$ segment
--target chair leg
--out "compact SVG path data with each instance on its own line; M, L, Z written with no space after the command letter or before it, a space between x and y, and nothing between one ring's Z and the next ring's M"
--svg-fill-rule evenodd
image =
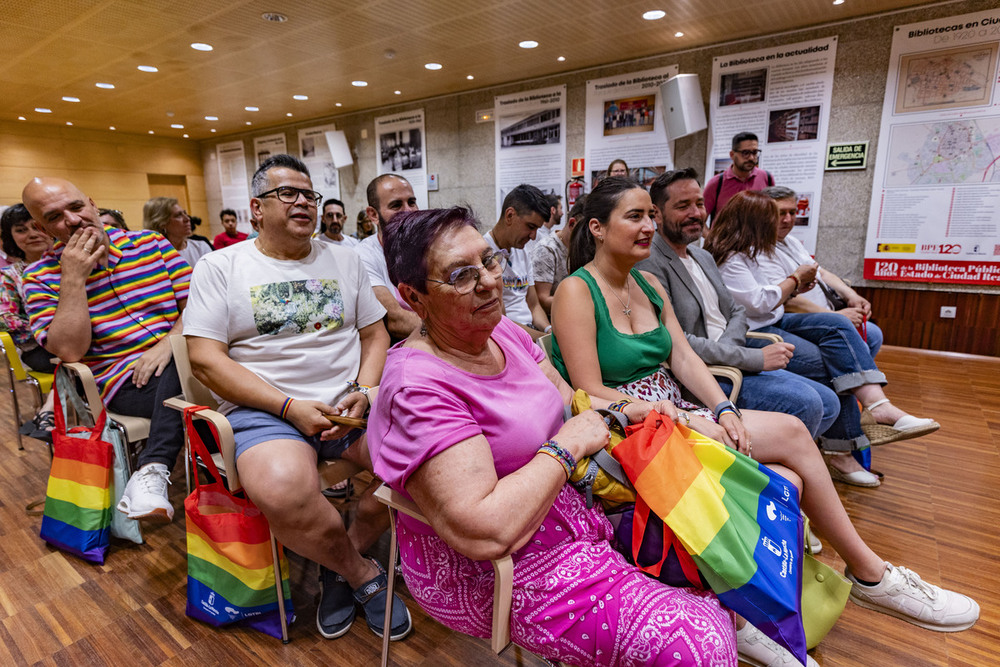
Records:
M20 431L21 423L21 416L19 403L16 390L16 381L14 377L13 371L8 364L8 373L10 385L10 393L12 398L13 408L14 430L17 437L18 445L18 449L23 451L24 449L22 438Z
M391 533L387 574L388 583L383 635L381 667L388 667L391 627L391 615L395 583L395 569L398 553L397 528L397 511L388 507L389 512Z
M273 565L275 573L275 584L277 597L283 644L289 644L287 619L284 601L284 596L282 574L280 564L280 558L279 547L272 532L270 537L272 552Z

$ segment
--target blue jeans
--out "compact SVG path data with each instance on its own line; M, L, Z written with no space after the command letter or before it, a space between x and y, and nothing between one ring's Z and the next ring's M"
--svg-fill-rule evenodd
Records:
M828 430L838 417L841 407L837 395L827 386L784 370L777 370L758 373L744 373L742 387L736 402L740 409L762 410L789 414L798 418L804 423L813 439ZM717 377L720 386L728 396L733 386L726 380Z
M856 329L845 316L832 313L787 313L773 325L762 327L758 331L777 334L796 347L793 356L786 370L827 385L840 395L841 410L838 418L823 435L832 442L830 447L837 449L849 446L855 450L869 446L860 426L860 411L851 390L865 384L886 384L886 379L875 363L873 355L882 345L882 331L873 324L868 324L868 341L863 340ZM764 347L768 341L747 339L748 346Z

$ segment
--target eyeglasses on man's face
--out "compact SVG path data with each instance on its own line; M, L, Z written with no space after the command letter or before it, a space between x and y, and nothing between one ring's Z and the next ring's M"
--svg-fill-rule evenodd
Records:
M502 274L506 265L507 257L506 252L500 251L491 254L483 258L481 267L470 265L457 268L452 271L447 281L438 280L427 278L429 282L449 285L455 288L456 292L461 295L467 294L477 289L481 278L481 271L485 270L491 277L496 278Z
M268 191L264 192L257 196L259 200L273 194L280 202L288 204L294 204L298 201L300 196L304 197L309 205L317 205L323 198L320 193L312 190L304 189L288 186L281 186Z
M743 158L747 159L759 157L762 151L758 149L752 150L746 149L748 150L739 150L734 152L740 154Z

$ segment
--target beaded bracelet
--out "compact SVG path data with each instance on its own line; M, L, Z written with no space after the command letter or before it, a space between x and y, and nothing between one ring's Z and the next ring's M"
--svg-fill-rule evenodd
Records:
M288 410L293 400L291 397L287 397L284 402L279 413L279 418L285 419Z
M620 412L624 409L626 405L632 403L632 399L623 399L619 401L612 403L608 406L608 410L616 411Z
M577 463L575 459L567 450L563 448L554 440L549 440L542 444L538 451L555 459L562 465L567 475L567 480L571 477L576 467Z
M348 381L347 384L350 393L357 392L362 393L366 398L371 406L371 399L369 393L372 387L365 385L360 384L355 381Z

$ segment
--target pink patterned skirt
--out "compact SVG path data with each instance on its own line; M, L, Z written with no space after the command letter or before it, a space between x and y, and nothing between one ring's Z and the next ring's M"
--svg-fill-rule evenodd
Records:
M580 494L568 485L563 488L533 539L514 554L514 576L511 641L544 657L577 665L637 666L737 666L733 618L711 592L672 588L652 579L633 566L611 547L612 528L598 506L588 511ZM412 595L429 615L453 630L480 637L490 637L494 575L488 563L473 561L457 553L438 537L411 530L401 521L399 534L403 576Z
M643 401L655 402L664 400L669 401L677 407L694 415L700 416L715 422L716 421L713 411L686 400L682 396L682 392L680 386L668 371L661 366L654 372L635 381L615 387L616 390Z

